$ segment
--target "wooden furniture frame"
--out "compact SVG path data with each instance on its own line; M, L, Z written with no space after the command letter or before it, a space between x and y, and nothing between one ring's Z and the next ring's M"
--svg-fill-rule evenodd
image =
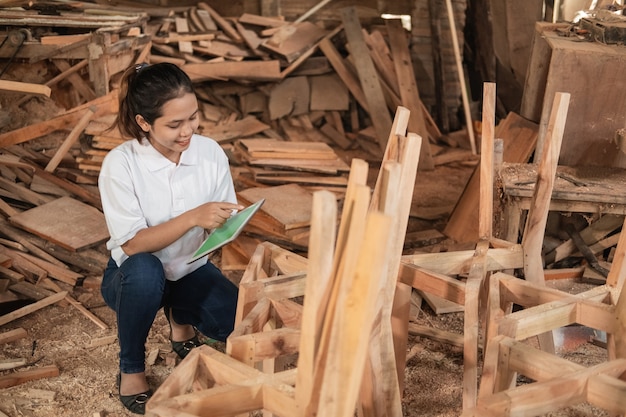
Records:
M401 415L400 394L393 335L392 308L411 197L390 190L413 189L421 145L420 136L410 133L405 137L408 110L399 108L390 134L382 168L374 192L366 185L369 168L363 160L354 160L338 229L336 199L333 193L322 191L314 193L310 244L305 281L300 272L280 276L285 271L276 260L290 257L269 244L260 245L243 277L237 316L238 326L226 345L227 349L242 360L202 348L183 361L157 391L148 404L147 414L154 416L190 415L234 415L259 410L280 416L349 415L359 408L364 415ZM298 368L273 374L259 372L253 365L259 361L272 360L276 354L293 352L298 351ZM253 332L266 327L273 313L286 324L297 325L300 321L299 342L296 347L297 329L286 327ZM287 297L299 296L303 280L305 284L304 301L301 309ZM376 350L362 342L376 336ZM265 349L278 341L283 344L280 349ZM271 269L279 272L276 276L264 278ZM299 260L289 266L300 268Z
M626 343L624 336L626 313L626 299L621 296L626 270L626 233L621 233L614 260L606 284L575 295L525 281L500 272L491 276L489 305L490 315L496 324L498 335L489 339L485 354L485 360L477 406L464 410L463 416L535 416L585 402L589 403L613 413L625 414L626 403L623 399L626 392ZM606 362L588 368L546 352L539 351L522 341L539 334L573 324L578 324L606 332L608 353ZM532 379L533 383L516 386L516 377L518 373ZM512 303L527 307L519 312L506 314Z
M569 99L568 94L562 93L556 95L550 122L549 137L544 143L544 158L539 166L526 229L521 246L493 238L493 182L494 173L493 154L495 110L495 83L485 83L483 106L483 132L481 146L480 179L479 236L475 251L468 251L463 253L421 254L403 257L403 262L398 279L416 289L433 294L464 306L463 356L464 360L463 391L463 409L475 407L478 396L479 351L481 344L479 329L483 328L483 339L488 340L495 335L494 320L486 306L489 294L489 274L498 270L523 269L526 279L539 285L544 284L541 250L558 157ZM550 352L555 351L551 334L540 335L541 347ZM461 274L468 276L464 282L458 279Z

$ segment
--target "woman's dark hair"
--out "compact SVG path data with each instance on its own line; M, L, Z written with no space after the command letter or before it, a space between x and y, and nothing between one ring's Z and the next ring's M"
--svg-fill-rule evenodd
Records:
M141 115L149 124L153 124L155 120L162 116L162 108L165 103L188 93L194 93L193 85L188 75L176 65L171 63L148 64L144 63L135 65L126 70L122 78L119 99L119 111L115 123L122 134L131 138L139 139L145 136L145 132L140 128L135 119L135 115Z

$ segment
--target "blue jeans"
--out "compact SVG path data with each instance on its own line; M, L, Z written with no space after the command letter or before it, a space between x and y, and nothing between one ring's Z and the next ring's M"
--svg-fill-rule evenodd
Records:
M118 269L114 260L110 259L104 273L101 290L105 302L116 312L120 350L120 370L124 373L136 373L145 371L145 342L156 315L161 307L171 308L171 315L176 323L192 325L204 335L224 342L233 329L238 295L238 287L225 277L218 268L209 262L176 282L166 280L161 261L154 255L147 253L140 253L129 257Z

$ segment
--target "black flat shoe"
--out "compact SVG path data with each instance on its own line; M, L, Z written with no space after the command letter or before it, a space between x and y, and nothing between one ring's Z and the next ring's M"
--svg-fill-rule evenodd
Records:
M117 378L118 394L120 401L124 406L127 409L133 413L143 415L145 414L145 410L146 404L150 398L153 394L152 390L148 390L144 392L136 394L128 395L123 395L119 393L119 388L121 385L121 374L118 374Z
M164 307L164 314L167 320L170 327L170 340L173 351L178 355L180 359L184 359L189 353L192 349L201 345L197 334L191 338L184 341L175 341L171 340L171 328L170 315L170 310Z
M187 356L192 349L201 345L197 335L185 341L178 342L170 340L173 351L177 353L177 354L182 360Z

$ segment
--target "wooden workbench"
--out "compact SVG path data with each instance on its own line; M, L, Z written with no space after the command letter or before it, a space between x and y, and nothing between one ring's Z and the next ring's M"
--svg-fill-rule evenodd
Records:
M626 45L607 45L597 42L586 41L576 36L561 36L567 32L569 24L536 23L530 62L520 110L521 116L539 124L539 138L534 162L539 161L542 145L541 141L545 134L553 98L557 92L568 92L571 96L560 155L559 164L567 166L592 165L626 167L626 154L619 150L615 140L616 132L626 126L626 79L623 75L626 71Z
M594 166L577 167L559 166L550 204L550 211L611 214L626 215L626 169ZM499 174L498 186L502 200L503 210L502 209L503 223L501 230L504 234L503 238L510 241L517 241L521 225L522 213L529 209L533 194L537 173L537 164L518 164L504 163Z

